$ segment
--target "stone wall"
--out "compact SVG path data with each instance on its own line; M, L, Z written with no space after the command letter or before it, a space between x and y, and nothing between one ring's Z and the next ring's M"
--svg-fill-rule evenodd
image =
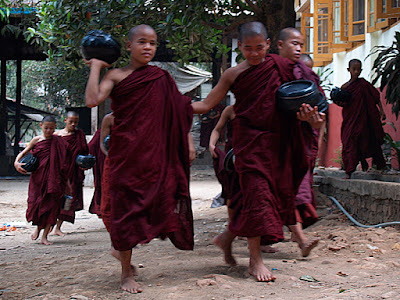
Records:
M343 179L338 176L330 176L325 172L316 172L320 175L314 176L314 183L321 193L336 198L349 213L358 221L366 225L372 225L385 222L396 221L400 221L400 185L396 178L392 178L391 182L374 180L358 179Z

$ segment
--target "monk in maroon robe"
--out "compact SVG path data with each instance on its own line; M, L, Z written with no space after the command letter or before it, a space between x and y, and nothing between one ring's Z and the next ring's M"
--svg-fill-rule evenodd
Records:
M303 104L297 116L289 116L277 109L275 94L281 84L293 80L293 62L276 55L266 55L270 43L264 26L258 22L250 22L241 26L239 34L239 48L246 60L236 66L225 71L220 80L204 101L193 103L195 113L204 113L219 102L230 89L235 95L236 102L234 108L236 117L233 122L233 147L236 157L235 168L239 176L241 195L236 195L232 201L235 212L229 225L229 229L214 239L214 243L223 250L226 263L232 265L236 264L231 247L233 239L237 236L246 236L250 253L249 272L259 281L270 281L275 279L274 275L267 269L262 260L260 245L274 243L283 240L283 225L294 225L296 221L294 199L299 185L307 169L307 164L300 125L300 120L321 121L321 117L311 119L319 113L308 105Z
M58 218L59 220L57 223L54 234L63 236L66 234L61 231L61 226L64 220L73 224L75 220L75 212L83 209L83 192L84 170L79 167L76 163L75 160L78 155L84 155L88 154L88 147L85 135L82 130L76 128L79 122L79 114L73 111L69 111L65 120L66 127L63 129L54 133L60 136L69 144L71 163L67 172L68 186L66 193L73 197L71 208L67 210L62 209Z
M313 224L319 219L315 209L316 203L313 188L313 172L318 152L318 144L319 130L311 127L308 122L302 122L301 127L303 134L305 150L308 163L308 169L301 183L295 200L296 206L296 217L298 226L305 228ZM289 27L281 30L278 36L278 40L277 44L280 56L287 58L295 62L293 73L296 80L309 80L315 83L321 92L324 92L320 85L319 77L312 69L313 62L311 58L302 54L302 50L304 43L304 38L301 32L294 28ZM300 245L308 244L307 251L302 250L302 255L307 256L312 248L317 245L318 239L309 240L300 229L300 236L293 235L292 240L298 241Z
M108 181L108 189L106 193L110 203L111 238L114 248L119 251L122 270L121 281L121 288L134 294L143 291L135 280L130 263L133 248L138 244L147 243L157 237L164 238L168 237L177 248L184 250L193 250L193 220L189 190L189 170L190 166L188 136L191 125L193 111L190 105L191 99L180 94L171 76L165 71L157 67L148 65L155 54L157 42L157 34L149 25L140 25L131 29L128 35L127 49L131 52L130 63L125 67L108 71L99 85L100 69L110 66L105 62L95 59L88 61L91 69L86 90L86 105L90 107L98 105L111 96L114 121L110 141L110 146L104 168L104 175Z
M50 116L46 116L40 124L43 130L43 135L35 137L23 151L16 157L15 164L17 171L27 174L19 160L30 152L34 156L38 159L39 163L38 168L31 173L29 185L28 202L28 207L26 213L27 221L37 226L34 234L32 234L32 239L36 240L39 236L41 230L45 229L40 243L47 245L53 244L46 239L51 227L56 224L63 198L66 184L66 179L65 175L69 163L68 158L68 144L57 135L53 135L56 124L54 118Z
M101 183L103 170L104 165L105 155L101 150L100 145L103 141L101 141L100 137L101 133L101 129L98 129L92 139L88 144L89 154L96 156L96 163L93 168L94 186L94 192L92 200L89 209L89 213L96 214L100 217L101 213L100 209L101 203L102 187Z
M372 157L374 163L379 170L384 169L386 164L383 155L381 147L383 143L384 133L381 120L386 118L382 106L379 93L375 87L364 79L359 77L361 70L361 60L354 59L349 62L349 71L351 75L351 80L342 86L343 89L351 93L351 101L342 110L343 121L341 129L342 149L342 157L345 170L348 178L350 178L352 173L356 170L358 163L361 162L363 171L368 171L368 165L366 158Z

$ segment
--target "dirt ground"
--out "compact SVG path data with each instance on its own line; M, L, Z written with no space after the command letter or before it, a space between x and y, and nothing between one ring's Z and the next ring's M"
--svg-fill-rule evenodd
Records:
M137 247L134 251L132 263L139 267L138 280L143 287L143 293L134 295L119 290L119 263L109 255L110 242L109 237L100 219L85 210L78 212L75 224L67 224L62 228L68 233L66 237L50 236L55 245L45 246L29 239L34 227L25 221L28 180L0 180L0 225L9 224L16 226L18 231L0 231L0 299L193 299L243 299L400 299L400 231L396 228L363 229L352 225L343 215L330 207L322 208L318 211L325 217L305 231L308 236L321 238L320 244L308 258L302 258L295 243L285 241L274 246L280 251L272 254L264 254L264 262L278 278L272 283L257 282L246 274L248 255L245 240L234 241L234 252L240 265L236 267L228 267L223 262L221 252L212 243L212 239L226 227L226 207L210 208L211 200L221 190L217 182L211 175L193 174L191 185L195 223L195 251L182 251L175 249L169 241L153 240L150 244ZM94 188L85 187L85 206L89 205Z

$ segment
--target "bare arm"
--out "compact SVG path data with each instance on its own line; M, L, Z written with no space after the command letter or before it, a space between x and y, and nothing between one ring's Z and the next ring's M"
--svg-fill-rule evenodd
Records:
M215 152L215 147L217 142L220 137L222 131L226 125L227 121L233 119L234 117L233 106L231 105L227 107L226 107L222 113L220 118L218 122L212 132L210 138L209 146L209 150L212 156L212 157L217 158L217 156Z
M195 149L193 137L191 133L188 133L189 155L190 164L191 163L195 160L196 156L196 151Z
M106 137L106 136L110 134L112 125L113 125L114 117L112 114L107 114L103 119L101 127L100 140L100 148L102 152L106 155L108 155L108 151L105 149L104 144L104 140Z
M234 80L234 72L232 68L225 71L221 77L217 85L215 86L204 100L192 103L193 109L193 114L203 114L208 112L220 102L226 95L230 88L230 87Z
M85 92L85 100L86 106L90 107L94 107L100 104L106 100L110 94L114 86L114 82L112 79L112 70L106 73L106 74L100 83L100 73L103 68L109 67L109 65L103 61L96 59L92 59L86 63L90 66L90 73Z
M29 152L39 140L39 136L35 137L34 137L24 150L19 153L15 159L14 164L15 169L20 173L23 174L27 174L27 171L23 168L21 167L25 164L21 163L19 163L20 160L29 153Z

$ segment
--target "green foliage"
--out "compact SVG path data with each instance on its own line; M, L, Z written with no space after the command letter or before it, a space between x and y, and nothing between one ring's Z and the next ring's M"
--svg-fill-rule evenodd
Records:
M383 90L386 86L386 95L387 103L392 105L392 112L398 117L400 110L400 40L400 32L395 32L395 39L392 44L392 45L388 47L384 46L375 46L372 50L369 56L377 53L378 55L373 64L372 70L375 72L375 76L371 83L375 84L380 79L380 88L383 92Z
M384 138L384 142L383 147L384 151L383 152L386 159L386 161L390 162L392 157L392 154L394 151L395 155L395 160L396 158L399 163L400 161L400 141L395 141L389 133L385 133ZM397 130L393 123L389 122L383 124L383 126L387 124L391 126L392 126L396 132Z
M323 89L324 91L328 92L332 90L333 85L330 80L329 77L333 74L333 70L330 68L318 68L317 71L317 75L319 76L320 80L320 85Z
M333 159L331 159L333 162L337 163L341 166L341 170L345 169L344 168L344 166L342 156L342 144L340 147L335 150L335 154L337 155L337 158Z
M152 3L157 1L134 0L86 1L66 0L52 1L47 0L42 1L38 13L39 21L36 25L29 28L30 38L35 37L39 37L43 40L42 45L46 52L51 62L55 62L63 63L66 67L77 70L83 66L80 51L80 44L82 39L90 30L97 29L103 30L111 34L120 41L123 46L126 43L125 36L128 30L132 27L141 23L146 23L150 25L158 24L157 20L160 12L153 8ZM120 62L128 59L128 55L125 51Z
M80 41L89 30L99 29L109 32L124 45L126 41L125 36L128 30L133 26L144 23L153 26L161 37L168 41L167 46L175 51L177 60L182 63L192 60L203 61L210 61L213 56L219 57L228 53L230 49L223 41L223 37L232 30L236 30L238 26L231 26L235 20L251 14L251 8L244 1L196 1L192 0L184 1L171 0L167 1L141 0L115 0L103 1L63 0L54 1L43 0L38 11L39 22L28 29L29 38L39 37L43 40L42 45L51 61L61 59L67 67L76 69L82 66L80 51ZM130 58L125 51L119 64L124 64Z
M41 62L29 61L22 61L22 103L26 105L62 116L65 112L65 107L70 106L84 106L84 100L85 84L87 79L88 73L87 69L74 70L70 69L64 70L52 64L48 61ZM7 61L7 96L15 99L16 81L16 66L15 61Z

